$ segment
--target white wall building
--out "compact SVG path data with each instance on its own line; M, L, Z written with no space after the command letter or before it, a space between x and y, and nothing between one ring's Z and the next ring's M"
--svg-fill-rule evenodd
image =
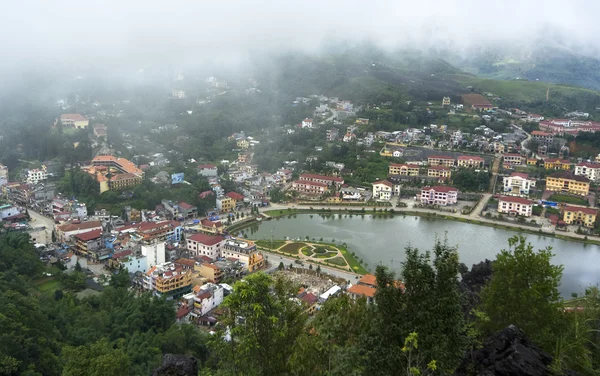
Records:
M42 168L40 169L32 169L28 170L27 181L28 184L36 184L41 181L46 180L48 177L46 166L42 166Z
M224 290L222 286L215 284L211 283L207 283L201 287L199 292L194 295L194 309L196 313L201 316L205 315L212 310L216 308L223 302L224 294Z
M313 119L309 118L306 118L302 121L301 126L303 128L313 128Z
M8 168L5 166L1 164L0 165L0 187L8 183Z
M443 206L456 204L458 195L458 189L452 187L446 186L433 186L431 187L423 187L421 190L421 194L419 197L419 201L423 204L428 204L439 205Z
M526 217L530 217L532 214L533 201L524 198L503 196L499 198L498 203L498 212L516 216L517 215Z
M590 180L595 182L600 181L600 164L589 163L587 162L576 164L575 169L575 175L581 175L586 177Z
M373 191L373 198L380 200L390 200L394 192L394 184L387 180L383 180L372 183Z
M187 238L186 243L187 248L193 256L206 256L214 260L221 256L221 248L224 243L225 239L221 236L215 236L199 233L191 236Z
M535 187L535 181L529 178L527 174L523 173L519 173L515 172L510 175L503 178L503 190L504 194L511 195L529 195L532 187Z
M123 267L127 269L129 273L134 273L138 272L144 273L148 270L147 261L147 257L143 256L132 256L124 260L119 261Z
M152 244L142 244L141 251L142 255L146 257L147 263L147 270L156 265L163 264L166 262L165 242L156 242Z

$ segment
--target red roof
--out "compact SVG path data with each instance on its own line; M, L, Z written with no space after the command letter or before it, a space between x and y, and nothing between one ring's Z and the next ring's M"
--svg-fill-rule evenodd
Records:
M431 166L427 169L434 170L440 170L449 171L452 170L448 167L444 166Z
M357 284L352 286L346 291L353 294L358 295L369 297L374 297L377 289L366 285Z
M100 221L87 221L89 222L77 223L78 224L73 223L69 223L57 228L63 232L69 232L73 231L82 230L98 227L102 228L102 225Z
M528 174L524 173L515 172L510 175L512 177L519 177L524 179L528 179L529 178Z
M371 184L373 185L377 185L381 184L385 185L389 187L393 187L393 184L387 180L380 180L382 181L377 181Z
M518 197L506 196L502 196L499 198L499 202L509 202L516 203L524 205L532 205L533 201L524 198Z
M202 169L216 169L217 167L216 165L212 164L202 164L197 166L199 167L197 168Z
M508 153L503 155L504 159L506 157L520 157L522 158L523 156L519 154L513 153Z
M225 239L221 236L213 236L199 233L191 236L186 239L194 241L204 244L203 245L211 246L223 241Z
M217 265L210 263L206 262L208 263L204 263L201 265L215 270L219 270L220 269Z
M600 164L597 163L583 162L576 165L577 166L581 167L594 168L600 168Z
M196 263L195 262L194 260L185 258L180 258L172 262L175 264L184 265L190 267L194 267Z
M199 196L202 200L203 199L209 196L214 195L214 192L209 190L210 191L205 191L200 193Z
M328 176L321 175L308 173L305 173L300 176L301 181L302 180L307 180L314 179L327 180L336 182L341 183L343 182L343 179L338 177Z
M181 306L176 313L176 318L179 319L180 319L186 316L191 312L191 308L186 306Z
M317 302L318 301L318 297L311 293L308 293L301 297L301 300L310 305L311 305Z
M181 202L177 205L181 208L185 210L187 210L194 209L195 207L185 202Z
M535 135L544 136L552 136L552 133L550 133L542 131L535 130L530 133L535 136Z
M118 259L129 255L133 253L132 252L131 250L126 250L113 254L112 258L114 259Z
M454 191L458 192L458 189L453 187L445 186L426 186L428 187L423 187L422 190L429 191L434 190L432 191L441 192L449 192Z
M358 283L361 284L365 284L375 286L377 286L377 283L376 276L371 274L364 274L360 279Z
M94 230L75 235L73 236L76 238L82 241L87 241L91 240L96 239L102 236L102 230L100 229L98 230Z
M471 160L480 161L484 161L484 158L478 156L474 156L462 155L457 157L458 160Z
M200 223L201 223L202 226L211 227L215 226L217 227L221 227L222 225L223 224L219 221L209 221L211 220L204 218L206 219L202 219Z
M428 159L441 159L450 160L454 160L454 158L450 156L429 156Z
M236 192L229 192L225 194L225 196L237 201L242 201L244 200L244 196Z
M574 206L565 206L565 211L577 212L581 212L585 214L596 215L598 211L597 209L591 208L582 207Z

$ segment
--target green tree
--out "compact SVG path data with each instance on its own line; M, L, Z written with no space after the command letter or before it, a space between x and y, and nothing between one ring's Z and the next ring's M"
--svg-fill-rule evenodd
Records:
M105 338L99 341L90 345L85 345L77 347L64 347L62 355L65 362L62 374L64 376L81 376L88 375L92 376L119 375L125 376L130 375L130 361L128 355L121 349L116 349L111 346Z
M523 236L513 236L509 241L509 249L500 252L493 264L493 275L491 281L482 289L480 310L487 316L488 320L480 320L480 324L484 334L491 334L509 325L514 324L524 331L532 340L546 350L550 352L555 344L553 339L559 321L561 301L558 289L562 275L563 266L551 265L552 254L550 246L536 252Z

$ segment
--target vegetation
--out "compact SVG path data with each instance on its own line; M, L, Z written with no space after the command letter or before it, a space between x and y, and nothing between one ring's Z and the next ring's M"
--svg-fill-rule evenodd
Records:
M589 206L589 202L581 197L580 196L576 196L558 193L553 193L547 200L549 201L563 203L578 205L585 206Z
M259 240L255 242L256 245L260 247L272 249L277 249L283 246L286 242L282 240Z
M298 254L298 251L306 245L305 243L301 243L295 242L296 243L291 243L287 244L280 249L278 250L285 253L288 253L294 255Z
M483 192L488 190L490 182L490 173L484 171L476 172L472 169L468 168L463 168L453 173L452 177L454 186L456 186L460 191L469 192Z

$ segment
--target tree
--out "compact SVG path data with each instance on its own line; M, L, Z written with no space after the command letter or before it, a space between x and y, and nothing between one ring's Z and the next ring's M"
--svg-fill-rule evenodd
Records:
M63 350L63 357L65 364L62 374L64 376L75 376L88 375L92 376L115 375L129 375L130 361L128 355L121 349L116 349L111 346L105 338L93 344L76 347L67 346Z
M317 265L316 272L318 274L322 273L321 272L321 268L320 265Z
M484 334L490 334L512 324L518 325L532 340L546 350L551 351L554 345L553 336L557 328L561 303L560 295L558 289L562 275L563 266L551 265L552 253L550 248L534 251L533 246L522 236L514 236L509 239L509 249L500 251L493 265L493 274L491 280L482 291L480 309L488 318L479 322Z
M278 267L278 270L281 271L285 269L284 263L282 262L281 261Z

